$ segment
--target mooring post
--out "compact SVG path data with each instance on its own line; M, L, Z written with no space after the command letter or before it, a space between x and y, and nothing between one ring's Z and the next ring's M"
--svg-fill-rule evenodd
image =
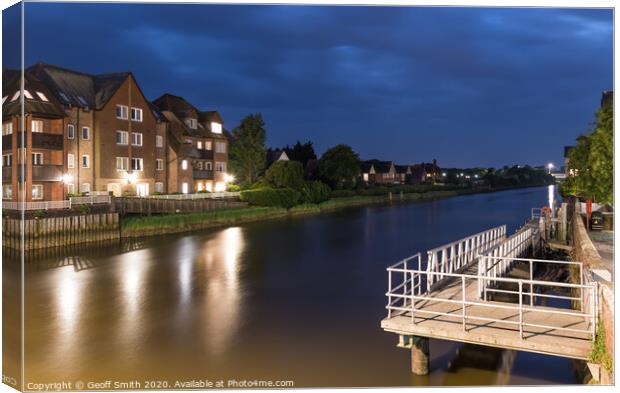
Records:
M412 336L411 340L412 344L411 349L411 361L412 373L418 375L427 375L429 372L430 359L429 352L429 339L424 337L416 336Z

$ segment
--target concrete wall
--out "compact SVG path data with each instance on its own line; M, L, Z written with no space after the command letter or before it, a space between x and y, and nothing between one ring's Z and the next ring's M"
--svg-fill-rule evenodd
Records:
M604 265L600 256L589 237L578 208L577 208L573 215L572 222L572 230L575 260L584 263L586 273L586 284L589 281L595 281L599 283L598 303L599 323L602 324L605 332L605 343L609 353L613 360L614 348L614 300L613 283L600 279L596 279L592 273L592 269L604 269ZM601 383L613 383L613 377L602 373L601 378Z

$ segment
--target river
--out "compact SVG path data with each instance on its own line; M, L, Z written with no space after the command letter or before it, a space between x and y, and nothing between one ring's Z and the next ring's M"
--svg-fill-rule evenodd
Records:
M515 353L436 340L431 340L431 374L425 377L410 374L410 352L396 347L397 336L381 331L380 321L385 315L386 267L407 256L503 223L511 234L529 217L531 208L545 205L554 191L544 187L465 196L410 204L355 208L309 217L276 220L177 236L162 237L100 249L87 248L62 254L42 256L27 261L25 287L25 377L27 382L94 381L166 380L170 388L175 381L206 380L291 380L295 387L564 384L577 383L571 360L522 352ZM19 268L5 256L3 266L4 281L16 285ZM5 324L16 324L19 318L7 312L5 303ZM5 354L5 372L14 372ZM5 327L5 349L8 343Z

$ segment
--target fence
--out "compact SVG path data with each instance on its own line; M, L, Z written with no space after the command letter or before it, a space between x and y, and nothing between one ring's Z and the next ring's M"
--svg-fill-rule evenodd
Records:
M181 194L150 195L145 197L136 197L139 198L161 199L178 200L186 200L209 199L237 198L238 198L241 192L212 192L208 193L203 193Z
M525 327L566 331L576 333L582 333L593 339L596 331L596 305L597 289L595 284L574 284L528 279L521 279L464 274L432 272L420 269L411 269L404 260L387 268L388 274L387 310L389 319L396 316L409 314L412 324L416 324L416 316L426 315L430 318L442 316L456 319L462 326L463 331L466 331L468 322L477 321L496 324L517 326L523 340ZM579 290L590 300L584 303L586 307L583 312L568 309L528 305L523 302L524 297L531 299L542 294L534 294L533 287L559 287ZM498 301L488 302L471 295L467 297L467 281L492 281L513 284L517 290L503 290L518 297L518 302ZM429 281L431 276L450 277L454 282L456 288L460 282L460 292L448 291L445 298L437 294L423 293L413 283L421 282L423 275ZM558 316L584 318L585 326L581 328L577 325L568 325L560 318L551 318ZM445 308L437 307L438 303L461 307L457 309L452 308L446 312ZM402 275L403 281L394 286L393 274ZM511 311L510 315L518 315L517 321L504 317L505 311ZM562 298L562 295L552 295L557 298ZM571 295L563 297L567 299L572 299ZM480 311L474 315L473 309ZM542 319L534 316L542 314ZM418 254L418 267L421 261ZM525 319L526 312L530 320ZM471 311L467 312L468 306Z
M141 214L145 215L156 214L173 214L178 213L201 212L220 209L242 207L247 206L247 203L231 198L222 198L184 199L150 198L120 197L115 199L115 207L118 212L122 214Z
M506 226L502 225L433 249L427 252L427 263L426 267L428 272L449 273L456 272L475 260L478 254L498 244L505 238L506 232ZM443 274L429 276L427 283L427 290L439 280L443 279Z
M111 197L108 195L101 195L99 196L77 197L72 197L68 200L52 201L17 202L7 201L2 201L2 208L9 210L49 210L70 209L74 206L79 205L88 204L92 205L97 204L111 204Z

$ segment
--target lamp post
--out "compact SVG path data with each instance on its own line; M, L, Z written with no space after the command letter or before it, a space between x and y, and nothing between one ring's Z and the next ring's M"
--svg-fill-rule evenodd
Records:
M548 174L551 174L552 167L553 169L554 167L553 163L548 163L547 168L548 166Z

